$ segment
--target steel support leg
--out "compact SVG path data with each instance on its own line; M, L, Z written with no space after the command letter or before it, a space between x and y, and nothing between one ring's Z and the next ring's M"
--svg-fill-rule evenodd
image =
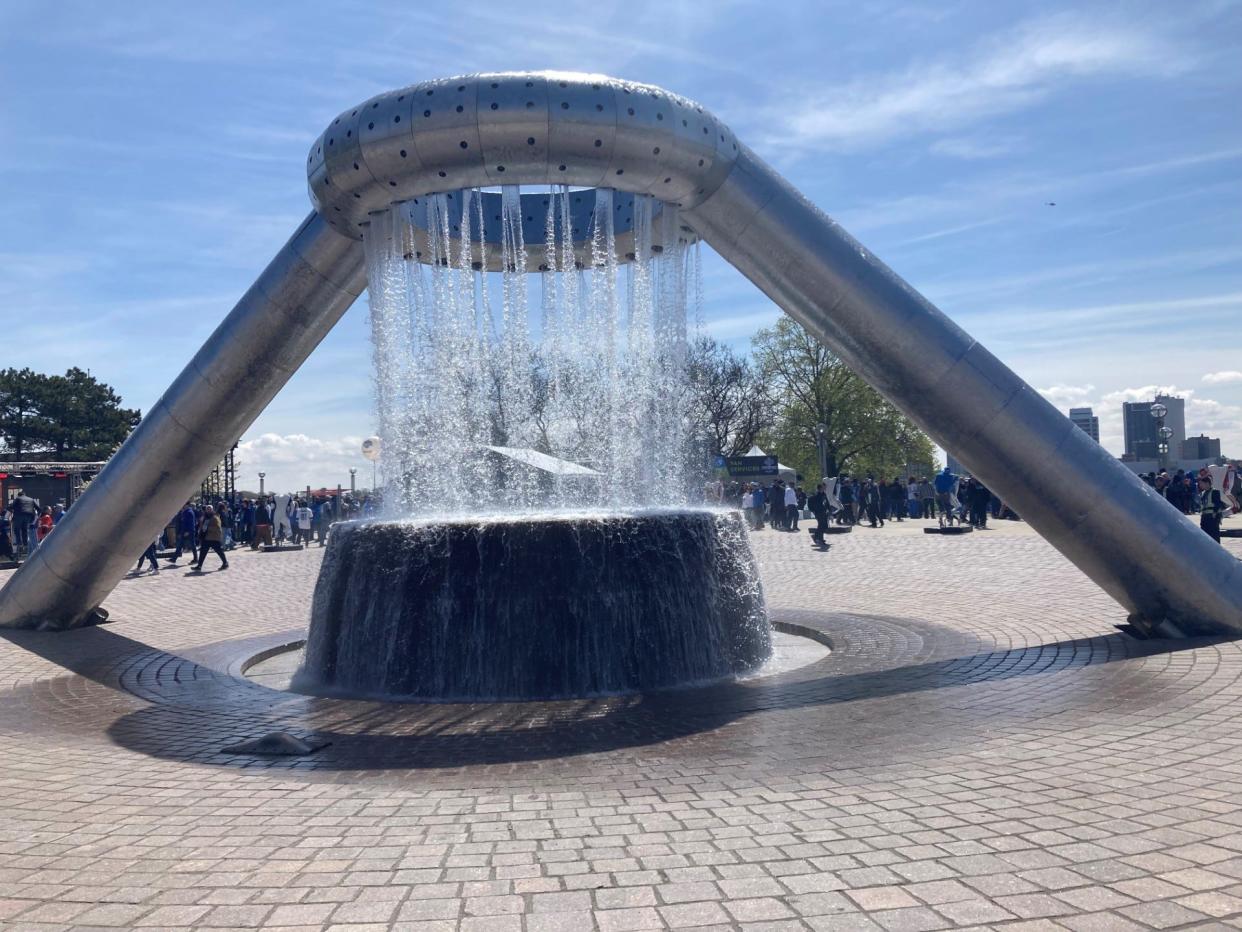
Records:
M231 447L297 369L366 286L362 245L331 230L318 214L311 214L286 244L50 535L0 592L0 627L71 628L99 617L95 611L173 514L189 499L201 480Z
M682 214L717 251L956 457L1058 549L1130 612L1136 625L1158 634L1242 634L1242 563L1209 538L979 344L797 192L744 146L727 180L710 198Z

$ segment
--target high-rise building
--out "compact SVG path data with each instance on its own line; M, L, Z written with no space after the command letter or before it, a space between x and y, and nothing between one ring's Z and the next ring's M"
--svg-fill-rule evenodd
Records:
M1184 460L1214 459L1221 457L1221 442L1219 438L1211 438L1201 434L1196 437L1191 437L1184 440L1181 445L1181 455Z
M946 466L954 475L962 475L966 472L960 462L950 453L946 452Z
M1123 402L1123 423L1125 452L1139 459L1154 459L1158 457L1158 445L1160 441L1157 431L1156 419L1151 416L1151 407L1158 402L1168 408L1163 424L1173 431L1168 443L1170 454L1176 459L1186 438L1185 429L1185 402L1183 398L1158 394L1153 401Z
M1069 417L1071 421L1098 443L1099 439L1099 418L1094 416L1092 407L1070 408Z

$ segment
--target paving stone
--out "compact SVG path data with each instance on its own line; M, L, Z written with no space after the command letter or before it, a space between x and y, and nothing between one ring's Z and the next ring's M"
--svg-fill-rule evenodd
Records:
M178 572L127 581L109 598L110 625L66 633L12 632L0 641L0 776L6 812L0 836L0 925L34 928L196 928L548 930L677 928L930 929L948 925L1119 930L1236 923L1242 914L1242 745L1242 643L1133 641L1115 630L1125 613L1021 524L949 541L923 536L913 523L840 538L826 561L793 535L752 535L775 621L832 639L833 653L808 667L778 676L666 694L554 703L390 706L294 696L236 675L244 658L302 635L321 552L235 556L230 573L189 578ZM264 759L223 756L218 749L275 730L326 738L329 746L302 759Z

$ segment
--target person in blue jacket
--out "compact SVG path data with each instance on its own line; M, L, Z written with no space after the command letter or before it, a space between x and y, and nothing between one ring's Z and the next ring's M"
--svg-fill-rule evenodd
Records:
M184 551L188 549L192 558L196 556L197 550L197 539L196 534L198 522L198 516L191 503L187 503L180 514L177 523L178 527L177 546L173 556L169 558L169 563L174 566Z
M954 498L960 477L950 471L948 465L935 477L934 484L937 502L940 512L941 525L944 526L946 519L950 527L957 517Z

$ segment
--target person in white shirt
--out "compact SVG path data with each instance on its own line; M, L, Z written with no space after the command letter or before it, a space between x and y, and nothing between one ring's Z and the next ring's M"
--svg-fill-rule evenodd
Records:
M303 501L299 501L294 514L297 532L296 542L304 542L308 547L312 537L313 519L313 512Z
M784 503L786 514L785 529L792 531L798 531L798 519L799 515L797 501L797 492L792 482L784 488Z

